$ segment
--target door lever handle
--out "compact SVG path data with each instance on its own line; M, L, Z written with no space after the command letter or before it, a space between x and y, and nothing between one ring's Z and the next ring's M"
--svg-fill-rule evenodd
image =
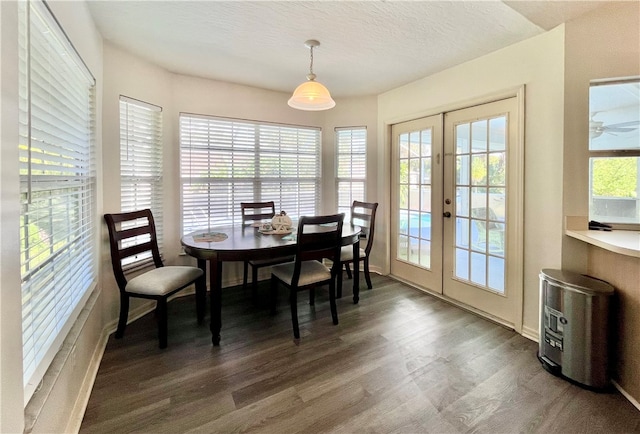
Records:
M443 213L443 215L444 217L449 218L451 217L451 212L447 212L449 211Z

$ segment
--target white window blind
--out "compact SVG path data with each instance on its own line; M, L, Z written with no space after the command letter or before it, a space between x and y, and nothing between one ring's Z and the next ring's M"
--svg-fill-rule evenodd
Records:
M121 212L127 212L149 208L153 213L159 247L162 253L163 235L162 189L162 108L157 106L123 96L120 96L120 138ZM130 262L137 262L151 258L151 253L135 258L128 258ZM146 224L146 220L139 222L131 222L129 226L134 227L138 224ZM130 239L131 244L138 244L147 240L136 240Z
M241 222L240 202L268 201L273 200L276 205L276 211L283 210L294 219L304 215L316 215L320 193L320 130L316 128L262 123L252 121L221 118L189 114L180 114L181 175L182 193L182 214L183 234L200 229Z
M23 368L26 405L84 304L96 279L95 232L94 109L94 80L43 1L20 2L20 132L19 155L21 190L21 216L20 221L23 336Z
M365 201L366 157L367 131L365 127L352 127L350 128L335 128L336 137L337 173L336 183L337 199L337 206L338 212L343 212L349 216L351 204L354 200Z

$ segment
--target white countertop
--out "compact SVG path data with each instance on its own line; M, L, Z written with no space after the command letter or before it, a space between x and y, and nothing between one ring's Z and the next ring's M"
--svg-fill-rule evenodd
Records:
M620 254L640 258L640 231L618 230L607 231L589 230L578 230L566 229L565 234L569 236L604 249Z

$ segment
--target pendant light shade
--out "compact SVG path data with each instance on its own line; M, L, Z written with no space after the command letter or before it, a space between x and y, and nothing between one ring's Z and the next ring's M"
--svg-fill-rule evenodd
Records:
M304 43L310 50L310 71L307 77L307 81L299 85L295 90L292 96L288 101L288 105L293 108L301 110L314 111L325 110L333 108L336 104L332 98L327 88L319 82L315 81L316 76L313 72L313 48L321 44L315 40L309 40Z

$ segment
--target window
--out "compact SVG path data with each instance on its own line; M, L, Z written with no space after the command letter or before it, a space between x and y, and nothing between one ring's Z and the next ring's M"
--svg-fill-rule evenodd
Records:
M365 127L355 127L353 128L336 128L337 168L336 188L337 194L337 206L338 212L343 212L349 216L351 204L354 200L365 201L366 155L367 135L367 131Z
M320 130L316 128L274 124L189 114L180 114L181 177L182 195L182 221L184 234L197 230L241 222L240 202L275 201L277 210L285 210L290 217L295 218L304 215L316 215L320 193Z
M153 212L159 247L162 251L162 221L162 111L161 107L121 96L120 101L120 141L121 211L125 212L149 208ZM148 253L144 256L137 258L128 258L133 262L150 258L152 254ZM131 244L137 244L143 241L130 239ZM138 222L132 222L130 226L135 227ZM139 223L146 224L146 220Z
M590 186L589 219L612 224L620 228L630 224L633 229L640 224L640 78L625 80L591 82L589 98L590 110L590 129L589 140L590 160L589 164Z
M21 208L20 222L23 337L23 368L26 405L85 303L96 280L95 228L94 97L95 81L44 2L20 2L20 135L19 152Z

